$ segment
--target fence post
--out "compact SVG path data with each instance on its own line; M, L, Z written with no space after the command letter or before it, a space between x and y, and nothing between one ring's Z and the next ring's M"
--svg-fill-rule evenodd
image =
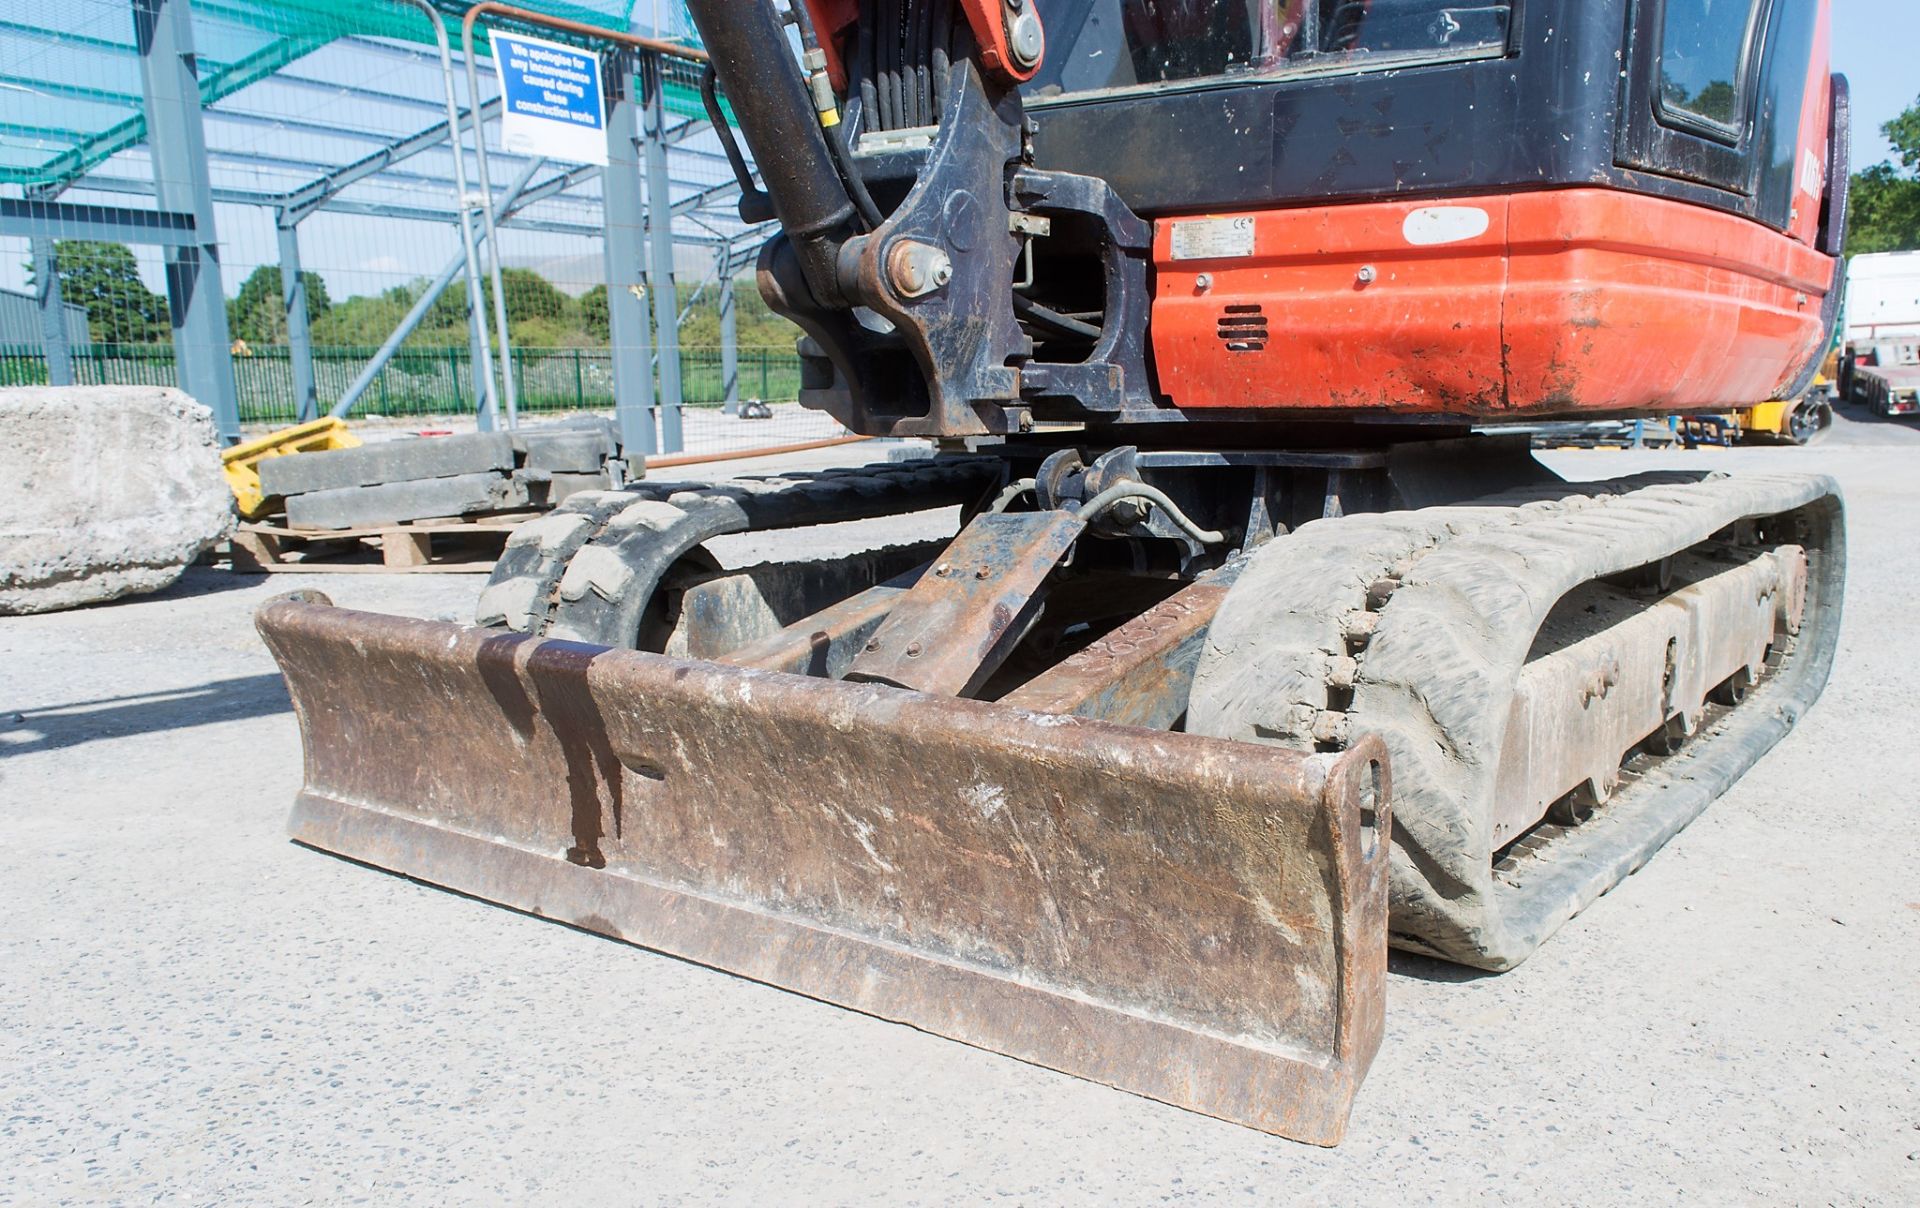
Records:
M47 383L53 386L69 386L74 384L68 317L62 294L54 240L50 238L31 239L32 270L40 315Z
M576 410L584 410L584 388L581 357L581 350L576 346L573 350L573 359L575 372L576 396Z
M460 386L460 369L457 346L448 346L447 351L450 375L452 382L454 398L454 409L457 413L466 410Z
M770 394L769 360L767 351L764 347L758 350L758 356L760 372L760 390L759 397L763 402L767 400Z

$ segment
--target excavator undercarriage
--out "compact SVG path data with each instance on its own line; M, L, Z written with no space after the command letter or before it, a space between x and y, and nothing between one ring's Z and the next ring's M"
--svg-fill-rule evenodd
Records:
M513 534L469 626L352 613L308 592L266 605L258 623L288 682L308 754L291 833L313 847L1305 1142L1336 1144L1383 1031L1388 945L1492 970L1507 970L1641 864L1787 732L1824 686L1839 626L1845 538L1838 489L1819 475L1668 473L1563 482L1516 440L1469 429L1513 413L1650 414L1672 397L1601 371L1616 357L1683 343L1664 311L1622 328L1621 298L1729 307L1759 364L1695 356L1699 390L1796 378L1824 313L1808 296L1776 308L1771 289L1819 291L1822 206L1780 231L1766 286L1728 280L1732 243L1710 271L1620 266L1626 235L1565 262L1490 243L1492 289L1544 271L1625 275L1572 282L1579 349L1475 331L1471 313L1423 328L1431 282L1395 301L1400 269L1342 263L1332 206L1316 247L1262 244L1301 223L1163 213L1162 183L1046 166L1035 150L1082 116L1026 117L1020 85L1040 79L1032 0L797 4L805 75L771 2L690 5L713 60L708 101L724 86L761 176L736 154L748 211L781 219L759 265L762 294L805 331L803 399L866 435L933 437L939 454L855 468L579 494ZM1477 238L1496 224L1390 202L1349 206L1376 239L1381 205L1416 249ZM1566 184L1586 216L1630 209L1761 230L1768 217L1714 212L1698 198L1592 197L1593 172ZM1460 372L1507 387L1452 391L1409 367L1464 356L1469 341L1493 359ZM1345 346L1372 384L1308 381L1297 365ZM1360 37L1373 7L1310 4L1334 38ZM1286 351L1271 299L1294 298L1304 362L1251 361ZM784 560L740 559L728 542L778 530ZM897 535L851 552L823 536L872 522ZM1418 39L1420 0L1377 7ZM1466 251L1406 253L1408 280ZM1159 81L1120 102L1187 105ZM1832 134L1825 90L1801 128ZM1377 339L1369 315L1409 317ZM1295 270L1338 281L1317 294Z
M1334 1144L1381 1034L1387 944L1505 969L1655 851L1787 730L1824 683L1837 625L1843 556L1837 494L1826 479L1657 476L1590 485L1541 481L1445 506L1326 515L1226 552L1203 570L1154 569L1127 536L1100 536L1071 508L1006 507L1000 457L960 457L776 479L581 495L516 533L471 626L372 616L293 597L263 609L258 623L289 680L309 759L291 833L311 846L1302 1141ZM701 547L722 533L872 518L963 497L971 519L956 537L822 560L721 567ZM1386 472L1268 467L1258 515L1310 499L1323 513L1395 487ZM1432 472L1410 467L1405 490L1432 489Z

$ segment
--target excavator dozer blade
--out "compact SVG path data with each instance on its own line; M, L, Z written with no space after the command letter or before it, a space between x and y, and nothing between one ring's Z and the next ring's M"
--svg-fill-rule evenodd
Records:
M285 674L305 744L305 780L289 828L302 844L1166 1102L1306 1142L1335 1145L1381 1036L1386 956L1387 772L1383 748L1367 740L1336 756L1126 727L972 701L338 609L310 593L264 605L257 624Z

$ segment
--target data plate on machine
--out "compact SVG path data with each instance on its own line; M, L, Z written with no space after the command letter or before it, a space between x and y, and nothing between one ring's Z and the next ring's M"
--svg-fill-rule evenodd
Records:
M1255 244L1255 229L1252 217L1228 217L1224 218L1179 221L1173 224L1171 232L1171 250L1174 260L1242 258L1253 255Z
M1371 742L1334 756L1140 729L978 702L349 611L312 597L269 602L257 623L286 676L306 747L306 780L290 825L294 839L321 849L1167 1102L1308 1142L1336 1144L1381 1034L1385 975L1388 790L1383 750Z

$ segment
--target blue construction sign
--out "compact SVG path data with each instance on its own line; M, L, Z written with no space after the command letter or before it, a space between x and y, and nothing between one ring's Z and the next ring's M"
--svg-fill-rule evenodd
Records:
M577 163L606 164L605 115L600 62L595 52L526 36L495 31L490 35L503 98L502 143L506 150Z

